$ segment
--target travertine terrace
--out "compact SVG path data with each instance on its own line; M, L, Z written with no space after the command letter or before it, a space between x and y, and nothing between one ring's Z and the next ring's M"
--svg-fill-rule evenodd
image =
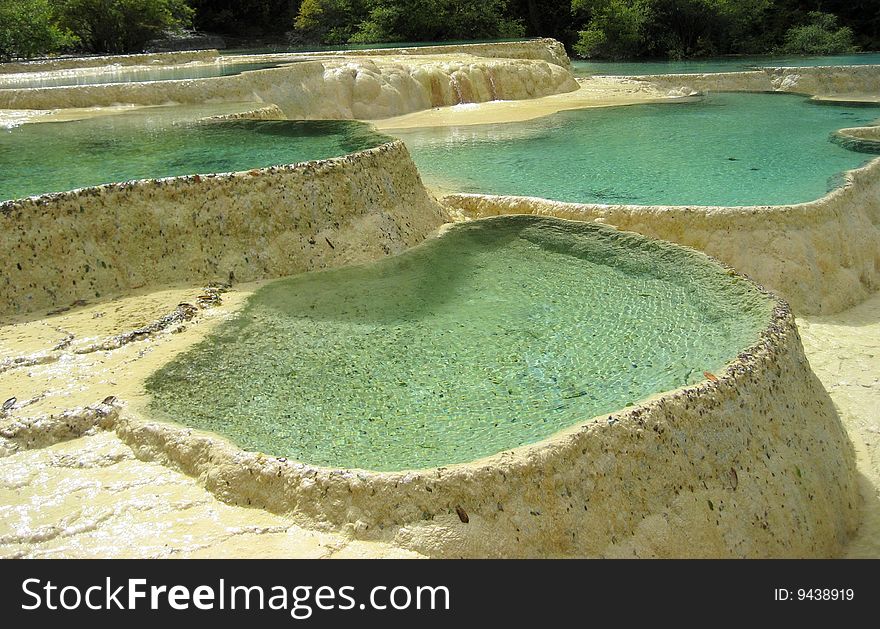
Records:
M12 556L86 556L103 552L90 534L117 516L36 510L44 520L31 531L12 514L26 491L32 504L49 504L31 486L51 468L46 496L64 483L63 461L80 470L83 486L110 482L99 470L123 464L128 475L149 478L143 491L167 482L223 518L310 542L286 546L294 553L323 544L364 556L824 557L841 555L863 516L855 452L830 396L811 369L791 309L799 315L833 315L862 302L880 287L880 168L877 161L849 174L845 186L809 204L742 208L571 205L543 199L454 194L438 200L425 188L404 144L397 141L334 159L239 172L120 183L0 203L0 258L6 271L0 291L0 384L8 399L0 414L4 529L0 529L0 553ZM503 214L528 214L601 223L635 246L732 279L744 274L773 292L758 289L771 306L763 331L718 374L601 417L592 417L537 443L469 463L394 473L324 468L243 450L221 436L149 417L143 380L238 312L261 281L394 255L444 233L446 223ZM787 91L832 99L871 100L880 92L880 68L769 68L757 72L594 80L619 91L614 101L588 95L591 79L574 80L558 42L537 40L507 44L264 57L280 67L209 79L0 91L0 108L27 119L35 111L220 101L253 103L252 111L231 117L381 119L427 112L440 119L455 105L484 103L493 116L535 104L522 118L576 106L677 99L707 90ZM63 72L101 64L217 63L215 51L4 66L0 72ZM844 141L874 143L876 127L841 130ZM213 540L203 545L208 554L224 555L222 543Z

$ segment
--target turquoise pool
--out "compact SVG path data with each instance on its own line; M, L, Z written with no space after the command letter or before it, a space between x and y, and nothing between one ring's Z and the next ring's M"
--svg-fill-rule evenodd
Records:
M534 196L572 202L651 205L752 205L797 203L817 199L841 183L843 173L864 163L867 157L830 141L830 135L841 128L866 125L880 118L880 107L818 106L801 96L778 94L717 93L697 102L646 105L569 111L528 122L394 131L405 141L427 183L452 191Z
M235 171L333 157L376 146L388 140L365 124L353 121L256 121L246 120L217 123L196 123L193 119L217 113L219 106L152 108L129 113L69 122L29 124L0 131L0 200L136 179ZM240 104L231 109L241 111Z
M572 60L572 70L576 76L603 75L637 75L735 72L751 70L762 67L790 66L799 67L829 66L874 65L880 64L880 52L847 55L825 56L747 56L723 58L670 61L612 62L581 60Z
M10 75L0 74L0 89L16 89L58 87L120 83L193 79L200 79L235 75L249 71L278 67L277 63L244 62L244 63L185 64L170 66L145 67L115 66L104 67L99 70L91 68L76 70L65 70L46 73L25 73Z
M747 281L733 277L698 253L591 224L521 216L503 217L459 225L440 238L373 264L305 274L271 283L258 291L235 318L149 378L150 407L157 417L220 433L246 449L332 467L401 470L466 462L545 438L564 428L625 407L652 395L705 379L704 370L718 373L745 348L753 344L769 320L772 303Z

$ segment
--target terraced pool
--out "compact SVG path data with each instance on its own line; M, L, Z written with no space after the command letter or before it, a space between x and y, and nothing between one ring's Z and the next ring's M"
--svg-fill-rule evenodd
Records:
M736 72L752 70L762 67L798 67L880 65L880 51L847 55L819 56L740 56L723 58L659 61L617 62L578 60L572 60L572 70L576 76L603 75L638 75Z
M354 121L264 121L244 120L204 123L197 122L198 117L243 109L239 104L147 108L124 114L67 122L28 124L0 131L0 200L136 179L234 171L334 157L382 144L387 138L377 133L368 125Z
M8 74L0 74L0 90L74 86L137 82L200 79L235 75L250 71L278 67L279 63L257 62L241 62L237 63L196 63L161 66L106 66L95 68L81 68L65 70Z
M533 196L573 202L650 205L743 205L788 204L815 200L842 183L843 173L864 163L868 157L829 140L832 133L845 127L870 125L880 117L880 106L817 105L801 96L782 94L716 93L696 102L568 111L527 122L394 131L406 143L427 182L444 189L465 192Z
M705 379L704 371L717 372L756 340L769 319L771 302L749 282L730 275L703 256L677 247L591 224L515 215L464 224L399 256L366 265L300 275L269 284L254 295L245 309L210 337L150 377L151 409L158 417L223 434L242 447L313 464L376 470L404 470L466 462L539 440L598 415L621 409L653 395Z

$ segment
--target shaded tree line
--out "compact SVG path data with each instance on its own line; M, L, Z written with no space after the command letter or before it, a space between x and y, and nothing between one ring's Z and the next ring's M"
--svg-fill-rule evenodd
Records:
M880 49L880 0L0 0L0 59L37 56L60 51L118 53L140 51L150 40L184 28L246 39L266 38L295 45L467 40L547 36L562 40L576 55L595 58L680 58L729 54L778 52L822 54Z
M150 40L169 30L180 29L190 25L194 11L185 0L0 0L0 60L31 57L64 51L122 53L139 51Z
M861 44L868 50L877 47L877 18L880 13L880 0L863 0L863 14L852 10L851 3L824 1L800 2L789 0L572 0L573 13L584 25L572 43L574 51L581 56L613 59L648 57L682 58L734 54L788 53L793 54L830 54L856 51Z

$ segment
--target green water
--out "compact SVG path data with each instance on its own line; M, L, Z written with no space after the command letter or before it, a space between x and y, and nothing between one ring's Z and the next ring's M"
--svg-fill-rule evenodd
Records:
M753 70L763 67L800 67L874 65L880 64L880 52L846 55L824 56L749 56L671 61L611 62L580 60L572 60L572 70L576 76L605 75L629 75L674 74L736 72Z
M533 196L573 202L639 204L753 205L798 203L820 198L843 181L841 174L863 164L867 157L830 141L830 135L841 128L871 124L880 116L880 107L819 106L798 95L717 93L697 102L660 104L570 111L523 123L419 129L392 132L405 140L426 182L454 191Z
M619 409L655 394L704 379L703 371L718 372L743 349L753 344L767 323L771 304L744 280L733 278L699 255L665 244L593 225L517 215L466 224L397 257L367 265L306 274L274 282L256 292L242 312L201 343L150 377L147 384L156 416L225 435L244 448L324 466L381 470L424 468L468 461L543 439L564 428Z
M11 75L0 74L0 89L17 89L73 86L118 83L199 79L236 75L248 71L278 67L280 63L244 62L231 64L185 64L170 66L144 67L106 66L98 70L90 69L64 70L45 73L26 73Z
M159 108L131 113L70 122L27 124L9 129L0 129L0 200L60 191L112 182L200 173L219 173L333 157L376 146L387 139L365 124L352 121L258 121L246 120L204 124L191 121L197 117L217 113L217 106Z

